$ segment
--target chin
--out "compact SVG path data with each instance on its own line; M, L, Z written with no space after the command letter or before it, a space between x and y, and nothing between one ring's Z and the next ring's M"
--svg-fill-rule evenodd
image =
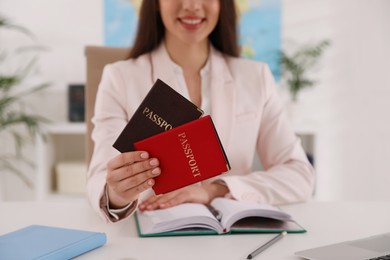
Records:
M184 37L180 39L180 41L187 45L200 44L202 44L204 42L208 42L208 37Z

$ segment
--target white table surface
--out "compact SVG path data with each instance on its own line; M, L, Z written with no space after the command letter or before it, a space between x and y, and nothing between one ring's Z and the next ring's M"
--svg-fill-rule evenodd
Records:
M108 240L106 245L81 256L76 259L92 259L117 260L121 259L136 260L167 260L184 259L188 260L219 259L230 259L234 260L245 259L248 254L262 244L272 238L276 234L261 234L210 236L167 237L145 238L138 238L133 218L114 224L107 224L94 212L86 201L71 201L69 202L0 202L0 235L33 224L54 226L77 229L105 232ZM337 202L316 202L312 202L285 206L281 208L290 214L309 231L303 234L290 234L265 251L254 258L272 260L301 259L294 256L294 252L309 248L346 240L351 240L381 233L390 232L390 201L359 201Z

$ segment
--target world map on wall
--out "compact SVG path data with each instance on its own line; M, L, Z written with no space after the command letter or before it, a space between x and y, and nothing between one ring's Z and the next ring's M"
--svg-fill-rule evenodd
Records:
M268 63L276 79L280 79L280 69L278 63L278 52L281 47L281 0L235 0L239 11L239 21L240 43L242 47L242 57L262 61ZM126 47L131 45L134 40L137 27L138 15L142 0L104 0L104 40L106 46Z

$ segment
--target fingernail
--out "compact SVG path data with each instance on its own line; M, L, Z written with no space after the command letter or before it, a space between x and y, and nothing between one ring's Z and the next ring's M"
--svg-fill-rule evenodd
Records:
M157 159L153 159L150 161L150 165L153 166L157 166L158 164L158 160Z
M149 158L149 154L146 152L144 152L140 154L140 157L143 159L145 159Z
M152 170L152 174L155 175L157 175L161 173L161 172L160 168L156 168Z
M155 180L151 179L148 181L148 185L153 186L154 185L154 181Z

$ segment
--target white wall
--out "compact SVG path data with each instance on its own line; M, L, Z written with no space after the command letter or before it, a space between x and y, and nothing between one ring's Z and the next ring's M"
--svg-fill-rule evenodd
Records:
M326 53L317 76L319 84L313 88L305 90L300 97L301 107L306 109L300 120L304 123L316 125L318 130L316 164L318 176L317 199L390 199L388 188L390 181L390 167L388 162L390 154L390 84L390 16L390 0L325 0L321 1L305 0L283 0L283 36L285 48L291 48L293 43L315 42L328 37L333 43ZM85 0L81 1L71 0L1 0L0 5L0 12L18 23L26 26L36 35L38 41L51 49L42 55L37 78L53 82L52 88L37 101L33 102L36 110L55 120L61 121L66 119L66 87L69 83L85 81L85 63L83 51L84 46L90 44L102 45L103 40L102 1ZM16 37L9 39L0 34L1 46L13 46L19 42L21 38ZM22 188L8 190L8 198L21 198L20 190L24 187L14 181L11 184Z
M328 38L332 41L332 45L322 64L322 69L319 75L320 84L314 88L306 91L301 97L301 101L309 110L307 116L309 121L315 121L319 127L318 152L317 156L318 184L317 197L321 199L369 199L390 198L388 185L390 181L390 167L389 163L390 149L390 75L388 71L390 67L390 1L384 0L367 1L363 0L334 0L330 1L286 0L284 4L284 38L302 42Z
M66 112L66 86L70 83L74 83L85 82L86 75L84 52L84 46L89 45L102 45L103 41L103 11L102 1L90 0L76 1L78 0L58 0L54 1L46 0L2 0L0 3L0 12L11 20L18 24L25 26L36 36L36 43L47 48L40 57L40 67L39 76L42 80L51 82L52 86L49 91L51 95L43 97L47 105L36 109L41 110L54 120L65 120L67 115ZM12 47L13 46L32 42L18 34L10 34L9 32L3 31L1 35L2 46ZM57 97L52 99L52 94ZM7 38L3 37L7 34ZM46 110L49 106L50 110Z
M0 0L0 13L16 23L26 27L37 37L35 42L21 34L4 30L0 30L0 49L13 49L17 46L21 46L32 43L44 46L48 49L40 54L39 69L32 78L34 83L51 82L51 87L41 94L33 97L30 101L32 110L43 115L53 121L65 121L67 117L67 86L71 83L84 83L86 76L84 45L103 45L103 11L102 1L90 0L79 1L75 0ZM0 174L0 199L13 200L28 200L34 198L34 193L13 174ZM36 155L33 147L29 147L25 155L34 160ZM7 141L8 146L2 146L0 152L13 150L12 142ZM2 64L1 70L11 70L18 65L7 63L5 69ZM28 168L24 170L30 179L34 179L36 175ZM0 145L5 141L1 140Z

